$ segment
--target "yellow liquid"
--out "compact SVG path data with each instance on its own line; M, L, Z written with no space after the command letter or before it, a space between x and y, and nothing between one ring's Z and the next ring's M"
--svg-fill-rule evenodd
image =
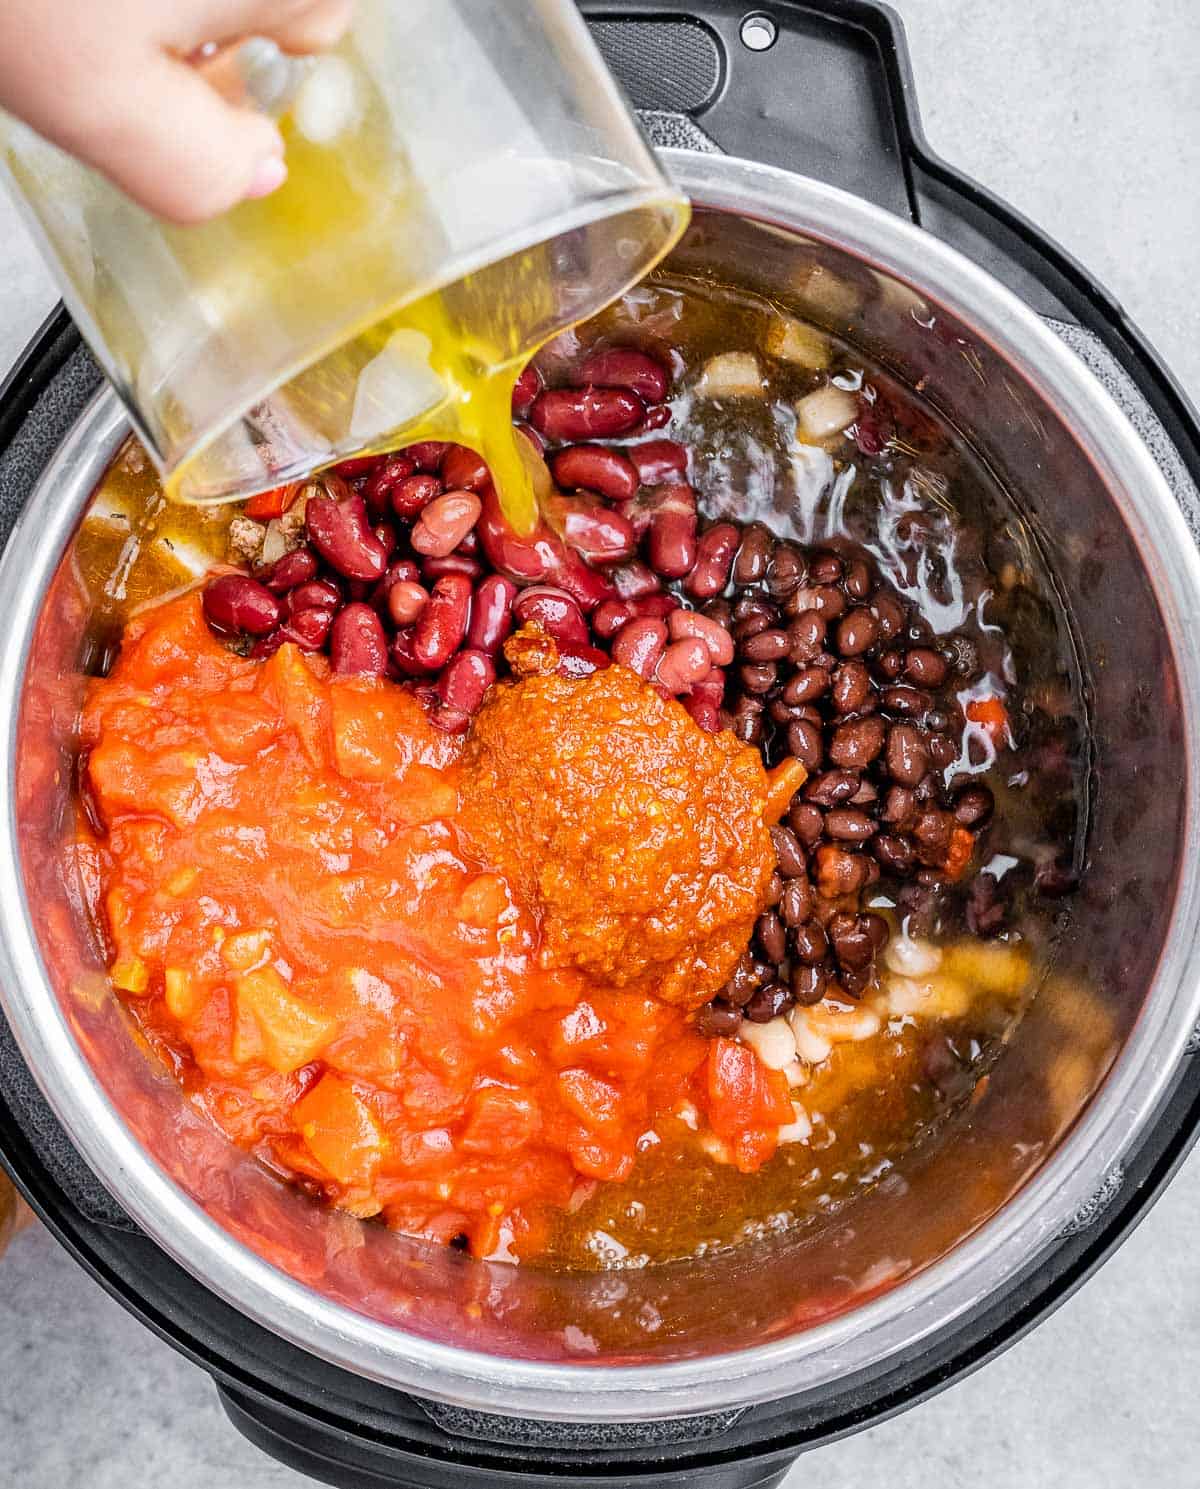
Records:
M582 265L596 265L592 283L563 282L561 236L524 249L383 314L347 324L346 306L386 304L396 286L438 283L447 253L436 213L399 151L383 107L367 106L355 131L330 148L307 141L289 115L280 120L288 151L288 180L280 190L259 202L242 203L220 223L197 229L164 228L191 274L203 280L232 273L249 290L220 338L236 352L237 337L255 337L265 297L274 319L293 329L293 340L313 339L307 328L328 328L329 350L304 367L279 369L271 399L228 423L170 473L164 483L168 498L190 501L226 499L296 479L340 460L429 439L457 442L478 452L489 466L505 515L518 532L529 532L538 517L529 443L512 427L511 402L515 382L529 359L550 336L585 319L651 269L680 238L690 216L686 201L668 195L574 231L572 246ZM255 463L267 447L269 469L231 484L223 470L244 456L248 430ZM428 397L418 398L410 387L391 404L386 389L428 378ZM191 369L171 374L185 393L191 385ZM364 403L372 408L365 431L357 415ZM381 381L384 395L369 391Z

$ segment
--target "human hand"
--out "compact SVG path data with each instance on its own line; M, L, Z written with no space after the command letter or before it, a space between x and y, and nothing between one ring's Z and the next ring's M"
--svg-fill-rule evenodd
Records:
M266 196L286 179L283 142L273 122L262 113L229 103L185 60L207 43L226 44L254 35L269 37L292 54L320 51L337 43L349 23L353 0L81 0L0 0L0 104L53 142L93 166L151 212L175 222L191 224L218 215L243 199Z

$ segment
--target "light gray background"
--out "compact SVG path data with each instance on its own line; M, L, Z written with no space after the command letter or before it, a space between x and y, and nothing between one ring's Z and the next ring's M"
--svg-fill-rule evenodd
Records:
M1192 0L895 0L907 23L924 117L933 146L1049 230L1123 300L1196 399L1200 400L1200 194L1200 5ZM789 1488L840 1489L883 1483L890 1489L954 1489L973 1483L992 1489L1190 1489L1200 1482L1200 1257L1194 1240L1200 1215L1200 1156L1193 1157L1152 1215L1104 1271L1036 1333L978 1374L904 1417L805 1458ZM128 1489L161 1482L180 1489L298 1489L306 1481L261 1457L226 1426L207 1380L108 1300L43 1231L23 1234L0 1269L0 1485L14 1489ZM9 364L53 303L48 280L6 206L0 205L0 369Z

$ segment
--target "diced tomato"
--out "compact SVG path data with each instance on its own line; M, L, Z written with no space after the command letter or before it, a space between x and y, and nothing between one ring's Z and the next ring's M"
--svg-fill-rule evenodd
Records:
M501 1151L512 1152L524 1146L539 1130L541 1123L540 1113L536 1103L529 1095L499 1087L488 1087L476 1093L471 1101L466 1124L458 1140L458 1145L463 1151L489 1153Z
M322 1050L334 1031L336 1023L293 996L278 973L270 966L237 977L235 986L239 1019L235 1044L235 1057L247 1063L259 1058L284 1075L308 1063Z
M781 1072L769 1070L748 1046L722 1037L711 1041L706 1071L707 1112L714 1133L730 1147L737 1167L741 1172L753 1172L772 1156L776 1148L778 1128L792 1121L794 1117L786 1080Z
M952 831L946 859L943 868L946 875L952 881L960 878L970 862L973 855L975 842L973 834L965 827L957 826Z
M293 1119L310 1152L333 1178L343 1185L367 1186L372 1182L382 1157L383 1137L371 1112L349 1084L334 1074L328 1073L293 1107Z
M622 1116L622 1092L618 1086L581 1068L570 1068L559 1073L558 1088L565 1105L591 1132L611 1133L620 1129Z
M998 696L992 694L969 701L965 709L967 719L981 726L986 732L997 750L1004 748L1010 743L1008 714L1003 702Z
M244 511L245 516L256 521L265 522L281 517L293 505L299 494L301 487L300 483L291 483L249 497L245 504Z

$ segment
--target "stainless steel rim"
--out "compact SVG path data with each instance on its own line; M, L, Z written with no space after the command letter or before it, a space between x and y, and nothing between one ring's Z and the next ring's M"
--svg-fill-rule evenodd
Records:
M1143 1014L1104 1086L1056 1154L1004 1209L947 1257L871 1304L793 1338L704 1360L608 1369L510 1360L439 1344L384 1326L316 1296L226 1234L156 1167L109 1104L75 1042L48 984L25 903L16 840L13 767L17 714L27 655L43 594L85 501L127 426L114 394L100 394L55 456L14 532L0 567L0 590L8 599L8 641L0 658L0 735L8 750L7 785L0 806L0 1001L31 1070L79 1151L145 1232L199 1280L254 1321L327 1361L380 1382L445 1402L491 1412L552 1420L635 1421L694 1414L807 1392L912 1349L1002 1287L1053 1240L1161 1104L1200 1009L1196 956L1200 930L1200 878L1193 871L1181 882L1168 940ZM837 245L935 297L966 322L1055 406L1070 409L1075 433L1105 480L1144 559L1173 646L1182 686L1188 760L1185 862L1195 863L1200 814L1195 766L1200 695L1200 558L1162 474L1123 416L1093 376L1019 300L970 262L913 226L827 185L728 157L665 151L664 159L678 182L698 203L799 231Z

